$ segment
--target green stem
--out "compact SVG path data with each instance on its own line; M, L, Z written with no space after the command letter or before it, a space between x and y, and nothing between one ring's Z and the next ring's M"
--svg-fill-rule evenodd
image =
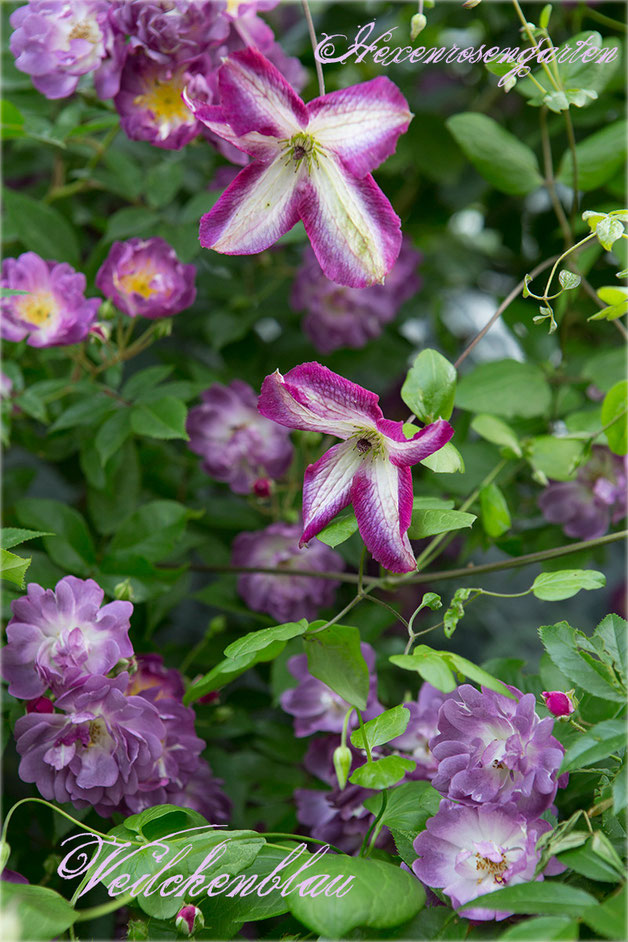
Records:
M121 908L133 901L134 897L129 893L119 897L108 903L103 904L83 910L77 911L76 922L87 921L95 919Z
M598 22L611 28L625 33L627 30L626 24L605 15L587 6L584 11L584 16L597 21Z
M546 185L552 202L553 207L562 231L566 249L569 247L573 240L572 232L563 208L556 191L550 140L547 123L547 108L542 105L539 115Z
M346 853L327 841L316 839L309 836L305 836L298 834L292 834L285 832L259 832L260 836L274 838L284 838L293 841L299 840L323 846L329 846L334 852L347 857Z
M32 802L44 805L53 811L61 815L76 825L84 828L88 831L106 840L111 840L111 837L85 825L84 823L79 821L60 808L43 799L33 797L29 797L20 800L12 806L7 814L2 831L2 840L5 842L9 824L14 813L20 806L28 802Z
M531 45L535 48L539 48L539 45L536 41L530 29L519 4L518 0L512 0L514 6L518 16L524 28L527 37ZM551 84L558 91L560 88L546 63L542 61L541 65Z
M372 756L369 744L367 735L365 730L362 716L361 711L356 708L356 712L358 717L359 723L363 738L364 748L366 752L368 762L372 762Z
M571 152L573 169L572 170L572 186L573 194L571 210L571 226L574 226L576 214L578 209L578 172L577 153L574 129L569 109L563 112L564 116L570 152Z

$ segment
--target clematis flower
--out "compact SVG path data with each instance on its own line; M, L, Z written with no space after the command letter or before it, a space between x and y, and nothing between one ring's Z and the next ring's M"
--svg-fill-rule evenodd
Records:
M86 338L102 301L96 298L86 299L84 295L86 283L85 275L75 271L69 264L44 260L34 252L27 252L16 258L8 258L3 261L1 287L27 292L26 294L4 297L0 302L2 314L0 332L3 339L17 341L27 338L28 346L43 347L68 345L80 342Z
M480 896L506 887L533 880L540 853L536 848L538 837L552 828L549 822L543 820L529 821L511 804L499 805L487 804L474 808L443 800L436 815L427 821L426 830L419 834L413 845L419 857L412 865L415 875L424 883L433 888L442 888L455 910ZM465 908L461 914L470 920L502 920L512 913L470 906ZM544 872L548 875L554 875L565 868L556 861L551 859ZM542 880L544 876L540 875L535 879Z
M337 513L352 503L362 538L375 559L392 572L410 572L416 565L407 533L411 520L413 496L411 466L435 452L450 440L454 431L446 421L439 420L425 427L408 440L402 432L402 423L385 419L379 405L377 395L349 381L316 362L300 364L283 376L278 370L264 379L258 406L261 414L287 427L332 435L345 440L330 449L316 462L306 468L303 490L303 511L304 527L300 545L305 544L329 524Z
M239 533L233 543L232 562L233 566L281 570L278 574L264 572L242 573L238 578L238 592L251 610L267 612L281 623L316 618L319 609L333 604L338 584L336 580L291 574L302 570L319 571L323 573L336 572L344 568L344 561L333 549L315 539L305 548L299 548L300 526L279 521L259 531Z
M121 311L131 317L141 316L153 319L172 316L191 306L195 299L196 293L195 283L196 269L194 265L181 263L172 247L160 237L145 239L135 237L123 242L114 242L107 257L96 275L96 285Z
M242 170L210 212L200 219L200 244L226 255L256 254L268 248L301 219L326 277L352 287L363 287L382 281L392 267L401 246L400 221L370 173L394 151L399 135L407 130L411 117L406 100L392 82L383 77L331 93L304 104L277 68L254 48L232 53L218 71L220 105L209 105L186 90L183 95L193 114L209 129L255 159Z

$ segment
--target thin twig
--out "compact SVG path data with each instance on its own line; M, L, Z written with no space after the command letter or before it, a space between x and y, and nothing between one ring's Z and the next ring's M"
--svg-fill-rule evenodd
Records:
M322 66L317 56L316 52L318 45L315 29L309 6L308 0L302 0L302 4L308 28L313 51L320 96L325 95L325 87Z

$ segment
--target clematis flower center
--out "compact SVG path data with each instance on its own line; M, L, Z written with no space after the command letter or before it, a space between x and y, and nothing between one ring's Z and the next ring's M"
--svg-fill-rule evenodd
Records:
M23 320L35 326L39 327L48 322L57 311L57 305L54 297L51 292L46 291L42 291L29 295L17 305L19 313L19 317Z
M367 429L357 431L352 437L355 441L355 447L357 451L363 458L370 457L374 458L382 456L385 452L384 438L380 433Z
M195 119L181 97L184 87L182 72L174 74L172 79L168 81L155 77L147 82L145 93L134 98L134 104L151 111L158 122L178 124L183 123L189 124L193 123Z
M318 166L318 157L320 149L315 140L311 135L305 133L299 132L289 139L284 139L280 143L285 144L284 153L287 157L286 166L293 162L296 173L304 159L307 163L307 167L308 175L311 171L312 161Z

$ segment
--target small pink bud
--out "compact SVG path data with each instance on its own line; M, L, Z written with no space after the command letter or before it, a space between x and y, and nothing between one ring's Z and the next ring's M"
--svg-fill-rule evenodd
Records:
M200 909L193 905L185 905L180 909L175 918L175 925L178 932L186 936L191 936L195 931L204 928L204 918Z
M26 706L27 713L54 713L54 706L51 700L43 696L41 696L27 701Z
M218 702L219 698L219 694L216 690L209 693L200 697L197 702L200 704L209 704Z
M549 711L556 717L568 716L575 711L575 705L573 699L573 691L568 692L554 691L549 692L543 691L542 697Z
M266 498L270 497L271 491L271 481L267 478L258 478L253 485L253 493L260 498Z

